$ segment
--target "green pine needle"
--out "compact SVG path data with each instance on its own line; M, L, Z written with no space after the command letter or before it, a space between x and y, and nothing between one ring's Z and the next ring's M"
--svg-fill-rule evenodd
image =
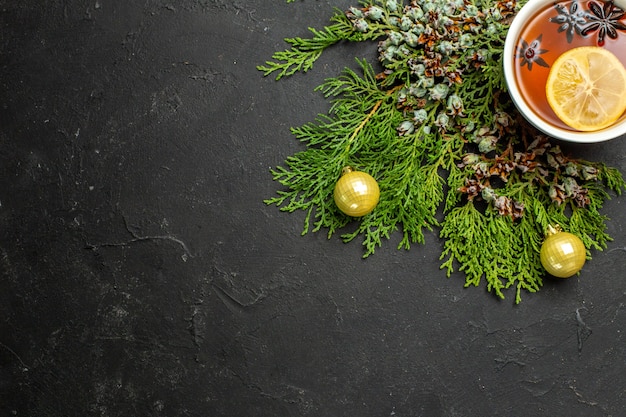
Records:
M303 234L326 229L329 238L337 233L347 243L360 237L366 258L394 234L400 233L399 250L426 242L424 232L438 229L443 243L441 266L449 277L459 270L465 277L465 287L483 285L498 298L504 298L506 290L515 290L515 303L520 303L522 292L535 293L542 287L545 273L538 256L547 226L556 224L581 238L590 257L592 249L603 250L611 238L606 232L606 217L599 212L611 193L620 195L626 185L620 171L605 165L571 157L532 128L520 117L507 94L501 63L506 29L521 3L484 0L448 2L376 0L361 3L361 7L337 12L323 30L310 29L312 38L287 38L290 49L277 53L259 69L265 75L275 74L277 79L310 69L323 51L342 41L359 42L377 39L380 69L363 60L357 60L357 69L348 68L316 89L332 102L329 113L290 131L306 148L271 171L273 178L284 187L266 202L288 212L305 211ZM340 213L333 200L334 186L346 165L371 174L380 186L380 200L374 211L357 220ZM430 38L426 29L432 16L459 16L461 32L452 30ZM457 7L454 14L426 14L422 11L439 7Z
M307 28L312 34L312 38L303 38L297 37L284 39L286 42L291 45L290 49L277 52L272 56L272 61L266 61L265 65L256 66L258 70L263 72L265 76L275 73L277 81L285 76L289 76L299 72L306 72L312 68L314 63L320 56L325 49L341 41L359 41L365 38L363 35L355 34L352 29L352 25L342 12L337 11L332 19L334 23L326 27L322 30L318 30L314 28Z

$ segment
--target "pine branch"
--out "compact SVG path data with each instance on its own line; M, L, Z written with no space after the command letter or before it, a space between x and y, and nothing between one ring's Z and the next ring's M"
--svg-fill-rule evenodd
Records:
M359 42L378 39L389 30L394 28L389 25L373 22L368 27L366 31L355 30L355 22L351 21L345 12L335 8L335 12L331 19L332 23L320 30L309 27L312 37L308 38L295 37L285 39L285 42L291 45L290 49L274 53L271 61L266 61L264 65L260 65L256 68L266 76L276 72L276 81L285 76L290 76L298 72L306 72L311 69L324 50L342 41Z
M314 28L308 28L312 34L312 38L305 38L297 37L285 39L285 42L291 45L290 49L274 53L272 57L273 61L266 61L265 65L256 66L258 70L263 72L264 77L276 72L276 81L285 76L290 76L298 72L306 72L312 68L314 63L321 56L322 52L331 46L342 41L361 41L365 37L354 33L351 23L342 12L337 11L332 19L336 23L326 26L323 30L318 30Z
M256 67L266 76L277 72L276 81L285 76L290 76L299 71L306 72L312 68L314 63L326 48L347 38L348 37L344 24L338 23L327 27L321 31L311 28L308 29L313 33L313 38L309 39L295 38L289 38L285 40L293 47L284 51L276 52L272 57L273 61L266 61L265 65L260 65Z
M312 39L288 38L291 50L276 53L266 65L257 67L266 75L277 73L277 78L308 70L324 50L339 42L383 39L377 44L381 73L364 60L357 60L358 70L347 69L315 88L332 102L329 113L291 131L307 149L287 158L284 166L271 170L273 178L285 187L265 203L277 205L282 211L305 211L303 234L326 229L329 237L338 232L346 243L361 237L366 258L395 233L402 234L398 249L409 249L413 243L424 243L424 231L438 228L443 244L441 267L450 278L457 270L464 274L466 287L485 284L487 290L502 299L507 289L515 290L515 302L520 303L522 292L534 293L542 287L544 274L538 255L548 226L557 225L579 236L587 249L603 250L611 239L606 230L607 218L600 213L603 203L613 194L620 195L626 184L620 172L603 164L569 157L521 118L507 94L501 62L506 29L522 2L481 0L442 4L421 0L405 1L364 1L361 8L351 8L345 13L338 11L324 30L311 29ZM360 219L350 218L339 211L333 200L333 190L343 168L348 165L371 174L380 186L380 200L375 210ZM442 24L461 29L441 31ZM441 13L427 13L423 10L442 8Z
M441 257L442 263L441 268L445 270L449 278L456 267L466 275L465 287L479 285L483 278L487 283L487 289L500 298L504 299L504 290L512 286L516 285L516 303L521 300L520 294L522 289L532 292L537 291L542 285L543 270L540 266L538 252L539 243L537 226L532 216L526 216L515 225L510 218L499 216L492 211L480 212L473 203L469 202L452 210L445 219L440 235L444 240L444 247Z

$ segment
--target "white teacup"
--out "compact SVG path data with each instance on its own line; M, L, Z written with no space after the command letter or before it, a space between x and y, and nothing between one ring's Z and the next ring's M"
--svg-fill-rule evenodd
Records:
M552 0L529 0L516 15L511 24L505 42L503 60L504 73L510 96L522 115L534 126L549 136L566 141L581 143L591 143L604 141L616 138L626 134L626 113L610 126L597 131L585 132L572 129L550 117L538 110L547 106L545 95L545 81L550 66L559 55L569 49L585 45L601 46L620 54L620 59L624 64L626 47L626 31L616 30L617 38L612 38L596 29L593 11L589 7L590 1L585 0L576 2L569 1L559 2ZM530 39L523 39L524 34L529 34L530 25L542 26L541 30L537 29ZM600 0L591 0L598 5L610 7L619 7ZM536 96L529 98L530 86ZM626 17L619 22L626 25Z

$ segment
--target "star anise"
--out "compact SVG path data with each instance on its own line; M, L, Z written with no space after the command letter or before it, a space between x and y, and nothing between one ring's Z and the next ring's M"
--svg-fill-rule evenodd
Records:
M582 31L582 25L586 23L584 11L579 10L579 5L577 1L572 1L567 9L563 4L555 4L555 8L558 14L558 15L549 19L550 22L555 23L559 25L558 32L566 32L566 38L568 43L571 43L575 34L580 35Z
M617 39L618 35L617 30L626 31L626 25L625 25L619 21L626 15L624 11L614 5L612 1L603 2L603 7L597 2L591 1L587 4L591 12L588 16L591 22L581 30L581 34L585 36L593 32L598 31L598 45L604 45L606 36L612 39Z
M518 48L516 55L520 60L520 66L527 66L528 70L532 70L533 63L540 66L548 68L549 66L548 64L543 58L539 56L549 51L540 48L542 39L542 35L539 35L537 39L529 43L528 43L523 39L521 39L522 48Z

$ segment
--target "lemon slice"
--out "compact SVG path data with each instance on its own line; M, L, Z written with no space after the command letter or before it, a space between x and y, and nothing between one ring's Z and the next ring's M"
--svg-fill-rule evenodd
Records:
M595 131L607 127L616 122L626 109L626 68L613 53L603 48L594 46L585 46L569 50L557 58L550 70L546 85L546 95L548 103L558 117L571 128L582 131Z

